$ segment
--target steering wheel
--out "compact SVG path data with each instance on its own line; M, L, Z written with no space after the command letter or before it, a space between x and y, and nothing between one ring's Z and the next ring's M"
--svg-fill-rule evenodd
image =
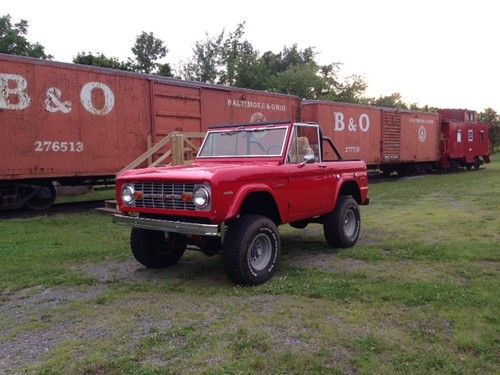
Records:
M282 147L278 145L272 145L268 147L266 151L266 154L269 155L272 153L270 152L273 148L277 148L279 153L280 152L281 152Z

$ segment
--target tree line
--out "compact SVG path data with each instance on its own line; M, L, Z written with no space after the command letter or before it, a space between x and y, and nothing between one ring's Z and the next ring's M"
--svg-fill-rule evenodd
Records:
M314 47L299 48L296 44L285 46L278 52L268 51L261 53L245 38L245 22L228 32L224 30L215 35L208 35L194 44L191 57L177 69L162 61L167 55L169 51L164 41L158 38L151 32L141 31L131 48L132 56L124 60L108 56L101 52L81 51L72 59L74 63L177 78L181 79L283 93L294 95L307 99L327 100L417 110L431 111L437 108L426 106L420 107L414 103L406 103L399 92L376 98L364 96L367 85L362 76L354 74L340 79L341 62L334 62L324 65L318 63L317 59L318 53ZM28 23L25 19L14 24L10 15L0 16L0 53L28 56L51 60L53 56L47 53L44 46L37 42L33 43L27 39ZM491 136L494 146L500 146L500 115L491 108L487 108L477 116L481 121L489 123L492 129Z

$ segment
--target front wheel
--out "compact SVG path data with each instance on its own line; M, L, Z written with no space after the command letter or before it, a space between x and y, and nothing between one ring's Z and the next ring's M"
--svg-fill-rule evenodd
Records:
M184 252L186 247L186 239L179 235L168 233L137 228L132 228L130 241L132 252L137 261L146 267L155 269L168 267L177 264Z
M358 239L360 231L361 224L359 208L356 202L352 196L342 195L339 198L335 209L324 217L323 227L325 238L329 246L336 248L346 248L354 246Z
M270 279L274 273L278 262L281 244L280 243L280 237L276 226L273 221L266 217L259 215L246 215L237 219L230 224L224 239L222 252L225 270L228 277L233 281L238 284L254 285L262 283Z

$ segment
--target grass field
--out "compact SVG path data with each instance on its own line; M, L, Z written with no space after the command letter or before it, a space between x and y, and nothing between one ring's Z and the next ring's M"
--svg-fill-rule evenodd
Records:
M61 203L66 203L86 201L97 200L105 200L114 199L115 195L115 191L113 187L101 190L91 191L85 194L80 195L58 196L55 202L56 204Z
M371 205L362 209L363 228L360 243L354 248L334 254L326 247L320 226L310 225L305 231L282 226L283 255L277 275L269 283L253 288L235 287L224 276L220 257L209 258L189 251L175 268L159 271L148 271L132 260L128 243L129 229L111 224L110 217L92 213L0 222L0 372L56 374L76 373L87 374L182 374L186 373L229 374L316 374L359 373L363 374L498 373L500 350L500 162L495 162L478 171L413 178L371 185Z

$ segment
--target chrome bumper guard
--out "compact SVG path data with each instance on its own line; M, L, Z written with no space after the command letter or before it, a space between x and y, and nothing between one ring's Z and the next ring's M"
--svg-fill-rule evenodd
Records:
M137 228L176 233L190 235L219 236L219 226L215 224L205 224L175 221L171 221L158 219L144 218L115 214L113 217L113 222L117 224L128 225Z

